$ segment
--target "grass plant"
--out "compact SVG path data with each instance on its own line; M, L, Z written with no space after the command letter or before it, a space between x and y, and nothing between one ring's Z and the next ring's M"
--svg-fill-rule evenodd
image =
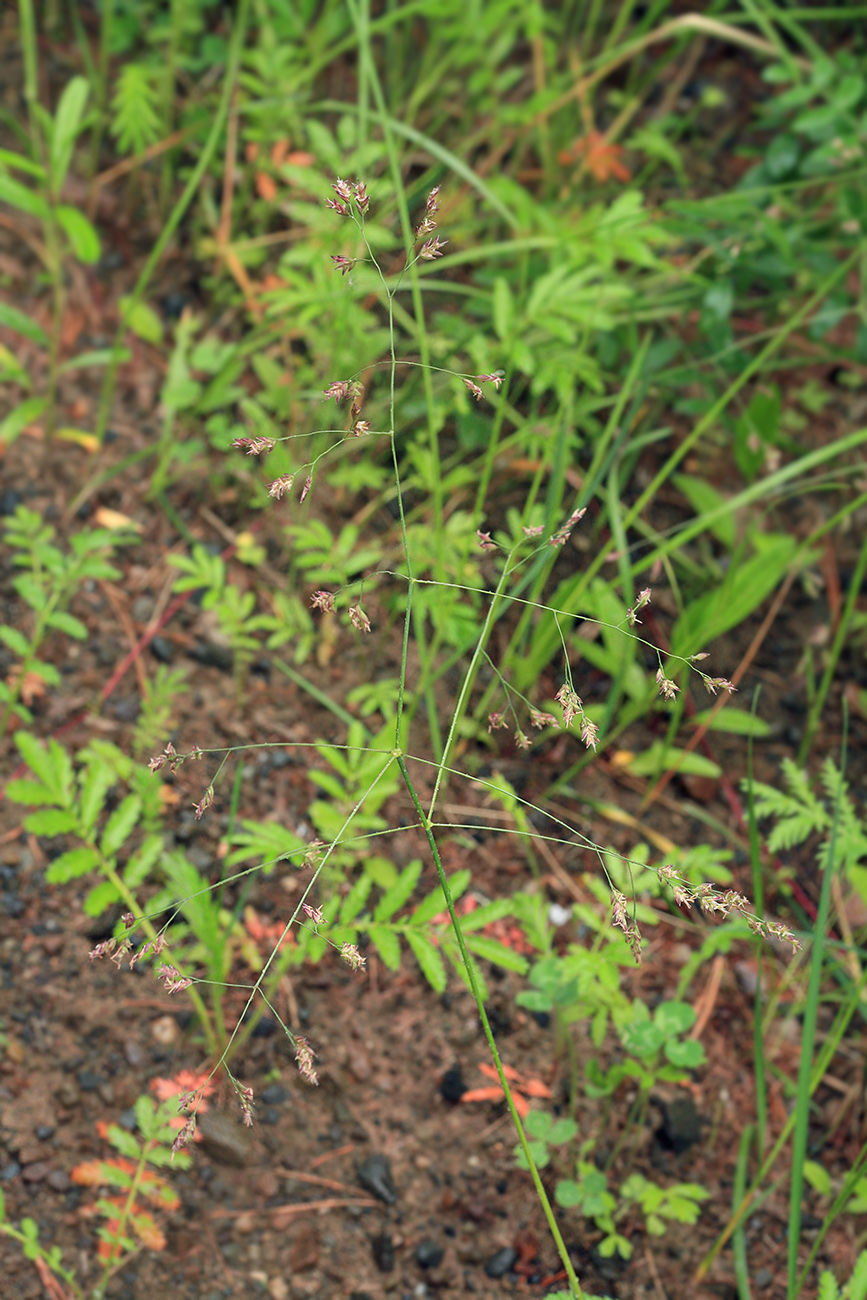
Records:
M207 289L229 329L188 311L169 339L159 438L143 453L151 496L189 546L173 556L176 592L201 594L231 650L239 705L253 659L262 654L345 727L345 743L310 742L313 843L276 824L237 818L243 775L233 789L225 877L210 881L183 854L163 852L160 818L129 768L96 743L73 763L61 745L18 730L17 748L37 779L9 783L33 834L69 839L47 879L68 887L93 870L102 877L84 910L121 902L127 915L95 956L153 963L164 990L192 997L211 1076L225 1071L247 1121L254 1098L232 1071L265 1008L282 1024L303 1079L316 1083L315 1047L278 1017L274 990L288 967L336 952L357 971L367 944L391 970L411 954L433 990L443 991L449 959L471 990L498 1081L572 1297L584 1296L560 1210L580 1210L602 1234L602 1255L632 1251L622 1225L637 1213L651 1234L669 1217L695 1222L703 1188L657 1186L574 1155L555 1199L541 1170L576 1134L525 1116L486 1013L485 961L529 976L524 1005L553 1013L570 1061L571 1092L610 1097L630 1077L640 1094L615 1155L643 1128L650 1088L702 1065L683 991L700 962L753 934L796 942L800 924L766 920L758 818L773 811L792 834L827 831L803 1000L802 1052L792 1115L773 1140L768 1109L767 1013L756 993L755 1118L740 1135L730 1221L698 1272L701 1281L730 1240L740 1296L751 1290L745 1216L773 1179L789 1178L787 1300L801 1295L827 1230L858 1194L864 1152L836 1190L808 1259L799 1250L811 1100L864 997L864 961L828 940L840 870L857 883L864 832L839 770L824 770L831 812L793 764L788 797L751 780L747 792L753 904L721 877L593 843L548 807L551 797L584 800L583 769L641 723L655 727L656 744L629 762L651 801L675 775L721 775L696 749L713 726L762 737L763 719L727 700L752 664L756 642L727 680L702 668L707 647L738 630L810 577L822 543L852 525L867 496L852 480L867 430L808 437L823 402L807 384L791 395L786 367L839 361L855 383L867 352L862 294L851 286L864 261L862 133L867 92L849 49L828 53L815 25L851 18L851 5L817 15L752 0L738 14L671 15L668 4L571 7L397 4L374 16L367 0L313 7L239 1L229 27L197 5L171 4L154 42L165 57L159 69L142 44L154 5L103 6L95 58L81 12L73 8L84 73L68 82L52 118L37 95L35 8L20 0L27 147L0 155L0 199L40 223L53 322L47 333L7 307L0 322L45 350L44 396L14 355L0 357L16 401L0 426L7 444L37 420L52 437L69 366L105 367L92 443L105 443L131 332L162 348L165 327L145 301L173 241L207 269ZM528 851L579 846L597 859L607 918L590 908L595 978L581 948L557 952L537 888L462 911L471 878L444 870L443 841L463 829L443 811L447 789L460 782L502 807L508 833ZM96 261L101 246L92 214L62 201L78 137L89 128L92 200L106 139L115 139L129 183L145 187L161 220L108 349L63 362L64 260ZM23 666L0 691L4 721L33 725L21 691L29 676L59 682L37 654L49 631L82 634L67 607L85 581L113 576L103 534L80 533L67 556L23 509L6 534L32 571L18 592L35 613L32 635L4 626L2 640ZM704 177L685 195L701 130L719 129L726 91L703 92L686 114L678 108L705 40L725 41L755 59L769 91L745 133L753 167L721 192ZM728 923L707 938L674 1001L632 1004L621 986L654 911L636 897L644 871L681 907ZM197 544L171 498L200 469L244 487L245 506L289 513L270 551L243 533L229 563ZM269 955L240 980L241 917L254 877L284 862L306 872L304 886ZM337 699L305 667L326 635L385 645L393 630L401 646L385 677ZM529 801L481 767L505 743L518 755L559 734L581 740L543 798ZM807 762L857 625L864 545L809 702L797 769ZM399 871L388 859L387 805L400 789L408 799L434 875L418 859ZM161 735L150 768L174 772L192 758L215 766L195 806L206 817L229 762L246 748L181 750ZM628 1057L619 1067L579 1069L570 1026L587 1019L597 1048L615 1026ZM136 745L165 728L178 679L158 678ZM787 503L823 493L834 505L795 538L786 524ZM351 58L356 101L318 96L322 72ZM484 931L508 916L521 921L533 962ZM820 1045L817 1022L830 969L842 988L833 1024ZM187 1095L176 1151L193 1139L204 1083ZM0 1227L72 1286L73 1278L21 1228ZM651 593L664 574L672 604L671 630L662 633ZM660 526L651 508L675 492L681 520ZM691 681L717 699L694 722ZM324 499L332 491L357 504L349 524ZM309 418L322 394L336 402L324 423ZM675 80L653 105L663 70Z

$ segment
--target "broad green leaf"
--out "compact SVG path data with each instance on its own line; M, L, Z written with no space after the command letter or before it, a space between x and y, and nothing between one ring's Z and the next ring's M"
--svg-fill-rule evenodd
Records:
M743 623L783 579L794 559L798 543L794 536L756 536L756 554L742 564L733 563L719 587L689 604L676 623L672 636L672 654L688 657L711 645L732 628ZM804 554L799 559L800 566L808 563L810 558Z
M553 1123L548 1134L548 1142L555 1145L561 1145L572 1140L577 1136L578 1130L577 1122L568 1118L560 1118Z
M43 167L21 154L5 149L0 149L0 165L23 172L43 180L46 172Z
M40 326L27 315L6 303L0 302L0 324L29 339L41 347L48 348L49 344L48 337Z
M87 264L92 264L98 261L101 255L101 242L97 232L84 213L73 207L66 205L59 205L55 211L58 222L68 237L73 252L78 259Z
M67 174L75 142L80 130L85 107L89 93L89 85L85 77L75 76L65 86L55 112L51 134L49 168L52 191L55 195L59 195Z
M16 628L4 625L0 627L0 639L17 655L23 659L28 653L29 649L29 642L22 632Z
M380 899L374 911L374 920L378 922L389 920L408 900L415 888L422 871L422 864L420 860L414 860L401 873L397 880Z
M68 373L79 369L103 367L109 365L114 360L122 364L127 362L131 359L132 353L128 348L119 348L115 350L108 348L89 350L79 354L63 363L58 368L58 373Z
M10 383L19 385L29 391L32 387L30 376L10 350L4 345L0 343L0 383Z
M760 739L768 737L771 733L771 727L768 722L754 714L727 705L712 717L712 709L705 710L695 715L691 721L697 726L707 726L709 730L738 735L750 736Z
M114 883L109 880L105 880L93 887L84 900L83 909L86 915L92 917L98 917L117 902L120 896Z
M653 1021L668 1038L688 1031L695 1024L696 1014L693 1008L687 1003L675 1001L668 1001L660 1004L655 1011Z
M364 871L381 889L388 891L394 886L398 878L398 871L394 864L388 859L378 855L374 855L365 859L364 864ZM316 774L310 773L311 778Z
M60 855L49 864L46 873L46 880L50 883L65 883L96 869L99 865L99 857L95 850L85 846L81 846Z
M492 322L497 336L502 343L508 340L514 329L515 313L515 303L507 280L500 276L495 280L492 303Z
M130 856L123 874L124 883L133 890L143 883L162 854L164 846L162 836L156 834L148 837L140 847Z
M563 1208L572 1208L582 1205L584 1196L581 1186L572 1180L565 1179L558 1182L555 1191L555 1201Z
M460 918L462 932L467 933L514 914L514 908L510 899L505 898L493 900L477 908L472 912L466 914Z
M831 1177L827 1169L813 1160L805 1160L803 1167L804 1177L813 1189L822 1195L829 1196L833 1190Z
M56 797L52 790L38 782L26 779L9 781L5 788L6 796L15 802L31 806L35 806L58 803Z
M138 795L130 794L124 798L108 819L102 837L100 846L102 854L108 858L114 857L126 842L139 819L142 808L142 801Z
M61 745L52 738L46 748L32 734L25 732L17 732L15 736L16 743L26 763L47 789L53 793L58 804L66 808L70 805L72 797L73 773L71 759Z
M82 827L85 834L89 834L93 829L104 806L107 792L116 784L117 774L107 763L91 761L86 770L82 783L79 804Z
M235 832L231 840L233 848L226 861L229 867L255 856L264 859L262 866L266 872L272 870L276 862L285 856L299 866L306 846L304 841L281 824L273 822L262 823L252 820L245 820L241 823L242 829Z
M523 974L527 971L529 964L526 958L500 942L490 937L476 934L467 935L466 941L467 947L476 955L494 964Z
M11 443L31 424L41 416L47 405L47 400L39 397L31 397L21 403L6 415L0 423L0 442Z
M0 201L5 202L10 206L29 215L42 220L48 219L50 215L50 208L47 202L38 192L0 172Z
M424 899L415 909L411 918L412 925L417 926L428 922L435 916L446 911L445 899L441 887L437 887L434 891ZM455 902L464 892L471 882L471 871L463 869L454 873L449 880L449 889Z
M644 751L633 756L624 766L629 773L636 776L653 776L664 770L673 769L682 774L720 778L722 771L718 764L700 754L665 746L663 742L655 741Z
M419 930L410 927L403 931L404 936L430 986L438 994L444 992L447 984L446 973L441 953L428 936Z
M136 335L144 341L156 345L161 344L163 337L163 327L159 316L149 305L143 302L133 302L127 297L121 297L120 306L124 321L132 331Z
M400 966L400 946L398 938L394 931L382 926L372 925L368 931L369 938L376 948L385 966L392 971L398 970Z
M74 639L83 640L87 638L88 632L84 624L72 615L62 610L56 610L45 619L46 625L63 632Z
M50 837L71 832L78 826L78 820L75 815L65 810L55 808L48 809L32 814L26 818L24 823L25 829L34 834Z
M698 518L707 513L720 512L725 503L725 499L707 480L687 475L673 475L673 482L688 500ZM709 526L711 531L728 551L733 550L736 542L735 514L722 512L714 515Z
M110 1124L107 1130L107 1137L112 1146L122 1154L131 1160L136 1161L140 1158L141 1152L140 1144L133 1135L115 1124Z
M682 1069L695 1069L705 1062L705 1053L702 1044L692 1038L681 1041L670 1041L665 1044L664 1052L667 1059L674 1065Z
M362 874L354 883L349 892L343 900L340 913L340 923L347 926L354 921L361 911L373 886L374 882L370 875Z
M523 1122L526 1133L533 1138L547 1141L552 1130L554 1121L548 1112L540 1110L531 1110Z
M148 1140L154 1136L154 1128L157 1117L157 1107L152 1098L143 1094L136 1101L133 1107L138 1128L144 1139Z

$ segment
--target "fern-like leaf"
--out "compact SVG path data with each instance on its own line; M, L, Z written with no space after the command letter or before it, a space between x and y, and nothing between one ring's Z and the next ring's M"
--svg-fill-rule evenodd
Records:
M160 123L154 69L143 64L127 63L121 70L112 100L113 117L110 126L111 133L116 139L119 152L123 154L139 154L160 138Z

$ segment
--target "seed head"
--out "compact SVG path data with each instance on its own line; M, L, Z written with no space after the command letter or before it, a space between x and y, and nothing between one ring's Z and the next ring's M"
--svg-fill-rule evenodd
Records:
M192 979L181 976L179 972L174 966L163 963L155 971L157 978L162 981L166 990L170 994L182 990L192 984Z
M207 809L213 804L214 796L214 787L210 785L199 803L194 805L195 811L195 816L197 820L201 819Z
M232 448L245 450L247 455L257 456L262 453L271 451L275 445L275 440L268 437L239 437L234 439L231 445Z
M340 952L343 959L354 971L363 969L366 965L366 960L362 955L356 945L345 941L341 946Z
M737 690L730 681L721 677L711 678L705 676L703 679L705 687L710 694L716 696L718 688L730 694Z
M371 624L360 604L349 607L349 617L353 627L366 633L371 632Z
M568 684L564 684L559 690L555 696L563 711L563 727L568 728L575 717L583 713L582 701Z
M427 241L420 250L419 255L422 260L433 260L442 256L441 249L447 244L448 240L440 240L438 236Z
M308 1040L301 1036L295 1036L295 1060L302 1078L313 1085L318 1085L318 1077L313 1065L315 1054Z
M196 1127L196 1120L195 1115L191 1115L179 1131L172 1145L171 1152L172 1157L187 1146L191 1141L195 1133Z
M331 259L334 265L334 269L339 269L344 276L353 266L357 259L353 259L340 255L331 255Z
M680 689L674 682L666 678L661 666L656 675L656 681L659 688L660 697L673 701Z
M294 480L294 475L290 474L285 474L274 480L269 484L268 491L268 495L275 500L280 500L283 496L291 490Z
M637 600L635 606L627 610L627 620L630 626L634 626L641 622L637 617L638 612L651 602L651 588L645 588L640 592Z
M335 608L335 602L333 594L324 590L319 590L314 593L311 599L311 605L313 609L326 613L334 612Z

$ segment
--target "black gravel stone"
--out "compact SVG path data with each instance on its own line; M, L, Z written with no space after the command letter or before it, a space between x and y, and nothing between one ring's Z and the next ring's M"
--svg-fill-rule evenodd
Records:
M500 1250L490 1257L484 1268L485 1274L491 1278L501 1278L511 1271L518 1258L518 1253L514 1248L508 1247Z
M685 1094L672 1100L660 1103L663 1114L663 1122L657 1133L657 1137L661 1146L680 1155L701 1139L701 1120L692 1097L689 1093Z
M455 1064L445 1072L440 1083L440 1093L444 1100L451 1103L457 1103L468 1089L463 1077L459 1065Z
M174 650L168 640L162 636L156 635L150 640L150 652L157 661L163 664L168 664L172 662L174 655Z
M437 1241L426 1239L419 1243L415 1253L416 1261L421 1269L437 1268L444 1258L444 1249Z
M357 1165L357 1176L359 1184L368 1191L386 1204L390 1205L395 1204L398 1198L389 1160L384 1156L377 1153L368 1157Z
M204 666L214 667L223 672L228 673L232 671L233 665L233 656L229 649L201 639L188 653L191 658Z
M371 1239L371 1248L373 1259L380 1272L386 1273L392 1271L395 1266L395 1249L392 1237L389 1233L384 1232Z

